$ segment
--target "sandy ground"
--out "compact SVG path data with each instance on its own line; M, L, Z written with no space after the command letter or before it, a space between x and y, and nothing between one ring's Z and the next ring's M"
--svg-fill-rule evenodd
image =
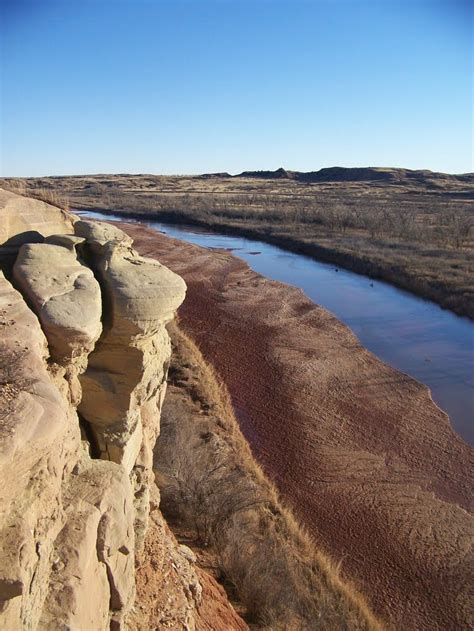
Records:
M472 600L474 523L472 516L472 488L474 453L451 429L448 418L433 404L427 388L383 363L362 347L352 332L327 311L315 305L299 290L261 277L228 252L211 251L170 239L140 225L122 225L135 239L135 246L144 255L153 256L183 276L188 284L188 296L180 311L181 325L197 342L206 358L215 366L231 392L242 428L256 456L320 547L341 563L344 572L368 598L377 613L396 629L462 630L474 627L474 613Z

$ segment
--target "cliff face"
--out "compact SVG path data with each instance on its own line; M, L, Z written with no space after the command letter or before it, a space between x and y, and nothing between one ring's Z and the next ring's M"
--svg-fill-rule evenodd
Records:
M344 582L330 560L316 548L278 499L277 491L260 470L238 428L229 399L199 353L170 323L186 292L185 282L155 259L142 257L132 248L132 238L113 225L81 220L52 206L0 191L0 262L0 394L0 630L149 631L245 631L249 627L233 608L218 581L226 577L238 610L256 628L313 629L316 618L321 629L381 629L357 590ZM172 525L180 539L195 547L180 546L160 510L160 495L154 476L176 481L180 490ZM168 328L174 335L173 379L164 413L164 428L160 449L156 448L171 356ZM163 486L163 505L172 521L172 483ZM172 426L179 440L169 440Z
M104 224L86 222L46 204L0 191L1 235L9 279L0 272L0 574L0 629L101 629L141 628L139 605L134 607L137 572L148 564L147 552L154 555L153 561L162 571L155 576L155 601L161 591L167 595L166 628L195 629L201 589L190 551L176 542L159 515L159 496L152 476L153 448L157 437L170 357L170 342L165 326L185 297L185 281L156 261L141 257L133 250L131 239L119 230ZM171 564L180 578L170 586L162 584ZM144 543L150 519L150 493L152 497L151 531L155 545Z

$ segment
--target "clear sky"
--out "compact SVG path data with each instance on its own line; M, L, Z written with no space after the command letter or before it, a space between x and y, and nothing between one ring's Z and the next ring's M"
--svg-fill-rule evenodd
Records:
M284 168L313 171L325 166L399 166L453 172L473 171L472 102L472 2L464 0L65 0L2 0L1 117L2 175L21 176L87 173L194 173Z

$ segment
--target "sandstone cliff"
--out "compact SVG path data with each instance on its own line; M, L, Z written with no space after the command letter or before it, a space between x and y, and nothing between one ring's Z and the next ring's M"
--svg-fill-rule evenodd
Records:
M0 190L0 256L4 271L0 272L0 539L0 630L64 629L85 630L164 628L196 629L203 592L189 549L179 546L160 515L158 493L152 472L153 448L157 437L171 349L166 326L185 297L185 284L181 278L155 261L140 256L133 250L131 238L109 225L83 221L57 208ZM137 576L140 595L159 617L151 623L136 598ZM151 562L154 569L152 578L145 573ZM147 593L147 584L153 579L153 594ZM230 628L246 628L239 622Z

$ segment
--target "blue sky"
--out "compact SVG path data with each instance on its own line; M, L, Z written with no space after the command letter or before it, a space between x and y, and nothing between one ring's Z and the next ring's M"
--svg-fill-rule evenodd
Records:
M326 166L398 166L454 172L474 171L472 152L472 4L464 0L176 0L172 1L120 0L2 0L1 113L2 174L8 176L95 173L193 173L284 168L310 171Z

